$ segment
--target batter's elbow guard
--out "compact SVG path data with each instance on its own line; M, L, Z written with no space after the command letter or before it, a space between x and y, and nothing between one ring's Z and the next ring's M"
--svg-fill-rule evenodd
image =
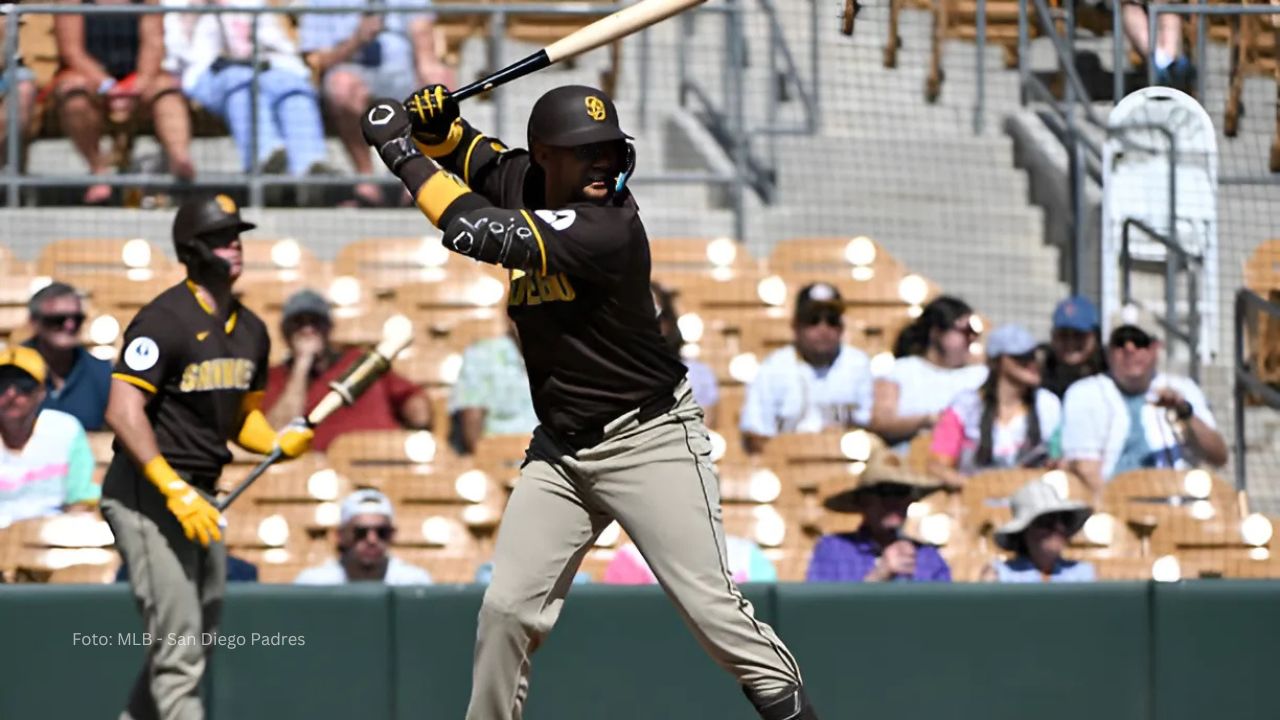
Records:
M446 248L485 263L499 265L509 269L530 270L541 262L541 244L537 229L529 215L523 211L503 209L487 205L479 208L457 212L451 207L445 220L442 242Z

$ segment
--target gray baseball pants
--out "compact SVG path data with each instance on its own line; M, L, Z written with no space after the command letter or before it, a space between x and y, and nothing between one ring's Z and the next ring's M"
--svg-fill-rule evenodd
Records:
M735 676L751 696L768 696L802 684L797 662L769 626L755 618L751 604L741 594L728 571L717 478L710 459L711 444L686 380L675 389L675 405L655 418L641 421L634 410L606 425L599 443L575 451L541 427L535 431L520 478L509 500L496 542L493 579L485 593L479 618L468 720L519 720L528 690L531 655L554 626L577 569L599 533L615 518L637 546L693 634L715 662Z

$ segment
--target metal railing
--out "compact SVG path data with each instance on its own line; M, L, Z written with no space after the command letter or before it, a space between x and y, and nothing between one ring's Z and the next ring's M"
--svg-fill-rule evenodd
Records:
M1247 460L1245 409L1248 394L1257 397L1265 404L1273 409L1280 410L1280 392L1265 383L1258 374L1258 369L1251 367L1250 359L1245 354L1245 335L1251 313L1266 314L1276 323L1280 323L1280 305L1269 301L1247 289L1240 289L1235 297L1234 328L1235 362L1234 373L1235 479L1237 490L1246 490L1246 458ZM1260 340L1254 350L1261 350L1263 344ZM1259 331L1256 336L1261 340Z
M1123 222L1121 236L1121 293L1122 303L1127 304L1132 301L1130 273L1134 262L1130 253L1130 229L1137 229L1166 249L1164 267L1165 317L1158 320L1170 338L1186 344L1189 350L1189 376L1198 383L1200 378L1200 313L1198 305L1199 297L1200 269L1203 263L1202 256L1188 252L1177 243L1138 219L1128 218ZM1176 274L1185 271L1187 283L1187 297L1186 330L1178 323L1176 307ZM1171 343L1166 342L1166 357L1173 357L1173 348Z
M719 68L726 84L728 110L727 139L735 164L735 172L643 172L631 181L636 184L696 184L733 187L738 237L742 237L742 191L747 173L749 143L742 105L743 63L731 61L743 55L742 16L744 9L738 0L729 0L722 4L700 6L685 13L686 20L697 15L724 16L727 28L727 59ZM252 16L252 52L251 107L255 107L259 84L261 46L257 31L259 19L265 15L338 14L396 14L419 13L425 9L358 4L333 7L257 7L195 6L175 8L152 5L86 5L17 4L0 4L0 11L8 21L3 51L9 59L18 57L18 26L22 16L79 14L126 15L177 13L186 15L231 14ZM594 18L604 16L629 4L531 3L452 3L432 5L425 10L436 16L485 16L488 20L488 61L494 70L505 64L506 32L510 17L528 15ZM114 188L175 186L174 178L164 173L123 173L89 176L30 176L19 172L22 137L13 130L7 136L7 162L0 177L10 207L18 206L23 188L109 186ZM201 173L184 187L247 187L250 206L262 207L265 189L275 186L346 187L357 183L392 184L395 179L385 174L326 176L263 175L256 161L245 172L229 174ZM496 88L487 97L494 104L495 134L501 136L505 130L504 88ZM642 96L648 90L649 58L646 37L641 44L639 76ZM816 114L816 75L812 90L801 88L801 100ZM19 128L19 102L9 102L7 108L9 129ZM4 72L11 88L17 78L17 63L9 61ZM251 143L257 143L259 114L252 111ZM647 105L642 97L639 103L642 126L646 126ZM794 64L787 50L783 66L794 69ZM257 158L257 147L252 147L249 157Z

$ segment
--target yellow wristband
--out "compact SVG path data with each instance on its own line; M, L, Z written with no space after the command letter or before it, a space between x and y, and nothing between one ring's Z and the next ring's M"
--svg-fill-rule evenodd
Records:
M263 455L272 453L276 443L276 432L260 410L252 410L246 417L239 433L237 443L247 450Z
M143 466L143 472L147 479L151 482L167 496L175 489L173 484L177 482L186 487L186 482L181 478L162 455L158 455Z

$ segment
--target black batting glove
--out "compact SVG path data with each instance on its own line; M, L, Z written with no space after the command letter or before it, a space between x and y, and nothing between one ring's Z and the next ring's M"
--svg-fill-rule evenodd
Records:
M380 98L373 101L361 119L362 134L366 142L376 150L388 168L398 175L401 168L410 160L423 156L410 137L411 126L409 116L401 102L388 98Z
M460 115L459 105L448 88L439 84L432 84L424 87L406 99L404 105L410 120L414 137L424 144L437 145L446 139L454 122Z

